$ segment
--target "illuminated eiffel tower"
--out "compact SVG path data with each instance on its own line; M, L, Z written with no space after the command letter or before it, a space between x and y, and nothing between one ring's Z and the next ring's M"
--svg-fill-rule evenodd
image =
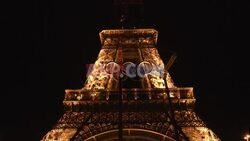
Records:
M211 130L207 128L205 124L197 115L194 111L195 100L192 87L176 87L168 71L176 56L172 55L165 66L158 52L157 45L158 32L153 29L118 29L116 30L104 30L100 32L101 49L94 65L89 67L90 72L82 89L76 90L65 90L65 98L63 102L65 109L65 113L53 128L43 137L42 141L117 141L119 140L130 141L220 141ZM132 2L138 2L140 5L140 0Z

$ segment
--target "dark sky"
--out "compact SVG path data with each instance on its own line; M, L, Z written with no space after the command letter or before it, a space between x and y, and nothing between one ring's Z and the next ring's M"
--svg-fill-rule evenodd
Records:
M38 141L50 130L63 113L62 101L64 96L64 89L77 89L82 87L85 80L86 70L86 64L94 63L100 49L100 45L98 33L103 29L116 28L118 20L112 6L112 0L70 1L35 1L10 1L1 5L1 32L4 36L1 42L2 77L1 110L0 141ZM177 52L178 57L170 71L177 86L193 86L197 100L196 109L197 113L220 138L225 141L241 141L243 134L250 130L249 89L248 69L249 47L249 2L226 0L162 1L151 0L145 2L144 10L145 26L157 29L159 33L159 50L162 57L170 50Z

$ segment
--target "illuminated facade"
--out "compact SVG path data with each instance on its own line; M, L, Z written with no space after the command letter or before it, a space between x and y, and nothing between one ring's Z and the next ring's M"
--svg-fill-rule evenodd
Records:
M157 48L157 44L158 32L153 29L121 29L119 30L103 30L100 34L100 38L102 46L95 64L82 89L76 90L66 90L65 98L63 102L65 109L65 113L54 127L43 137L42 141L118 141L120 136L124 141L182 141L186 140L195 141L220 141L211 130L207 128L204 122L198 117L194 111L195 100L192 87L176 87L169 73L165 71L159 72L155 67L160 68L164 71L164 64L160 57ZM123 64L123 68L130 65L129 69L123 69L123 72L119 71L115 73L115 66L119 66L119 64Z

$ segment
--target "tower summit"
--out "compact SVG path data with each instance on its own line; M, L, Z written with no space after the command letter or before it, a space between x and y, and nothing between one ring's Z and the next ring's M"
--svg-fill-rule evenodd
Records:
M174 59L170 59L169 62L163 62L158 52L157 44L158 32L153 29L138 29L127 27L132 24L122 23L122 29L104 30L100 32L100 38L101 46L99 54L94 65L89 67L90 72L85 83L82 88L75 90L65 90L65 97L63 103L65 108L65 112L54 127L43 137L42 141L115 141L119 140L130 141L219 141L215 134L210 130L194 111L195 99L192 87L179 87L175 85L168 70ZM129 2L133 2L132 5L141 5L141 1L132 1L126 0L124 4L117 0L117 4L123 7L130 6ZM125 21L130 18L126 18Z
M119 23L121 28L127 28L125 29L132 28L137 28L142 26L144 20L143 16L144 4L143 0L113 0L113 4L116 9L116 12L119 17Z

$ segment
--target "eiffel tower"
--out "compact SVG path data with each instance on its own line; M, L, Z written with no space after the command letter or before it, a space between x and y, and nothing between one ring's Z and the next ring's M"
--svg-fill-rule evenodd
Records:
M158 52L157 45L158 32L154 29L125 28L125 30L123 25L122 29L104 30L100 32L101 49L94 65L89 66L89 74L83 88L75 90L65 90L65 98L63 102L65 108L65 112L54 127L43 137L42 141L124 141L216 141L220 140L206 125L198 116L194 111L195 99L192 87L177 87L174 83L168 71L176 56L172 55L169 60L165 65ZM141 5L143 1L139 0L130 1L128 0L121 4L128 6L133 5ZM122 24L126 18L121 18ZM120 1L115 2L120 3Z

